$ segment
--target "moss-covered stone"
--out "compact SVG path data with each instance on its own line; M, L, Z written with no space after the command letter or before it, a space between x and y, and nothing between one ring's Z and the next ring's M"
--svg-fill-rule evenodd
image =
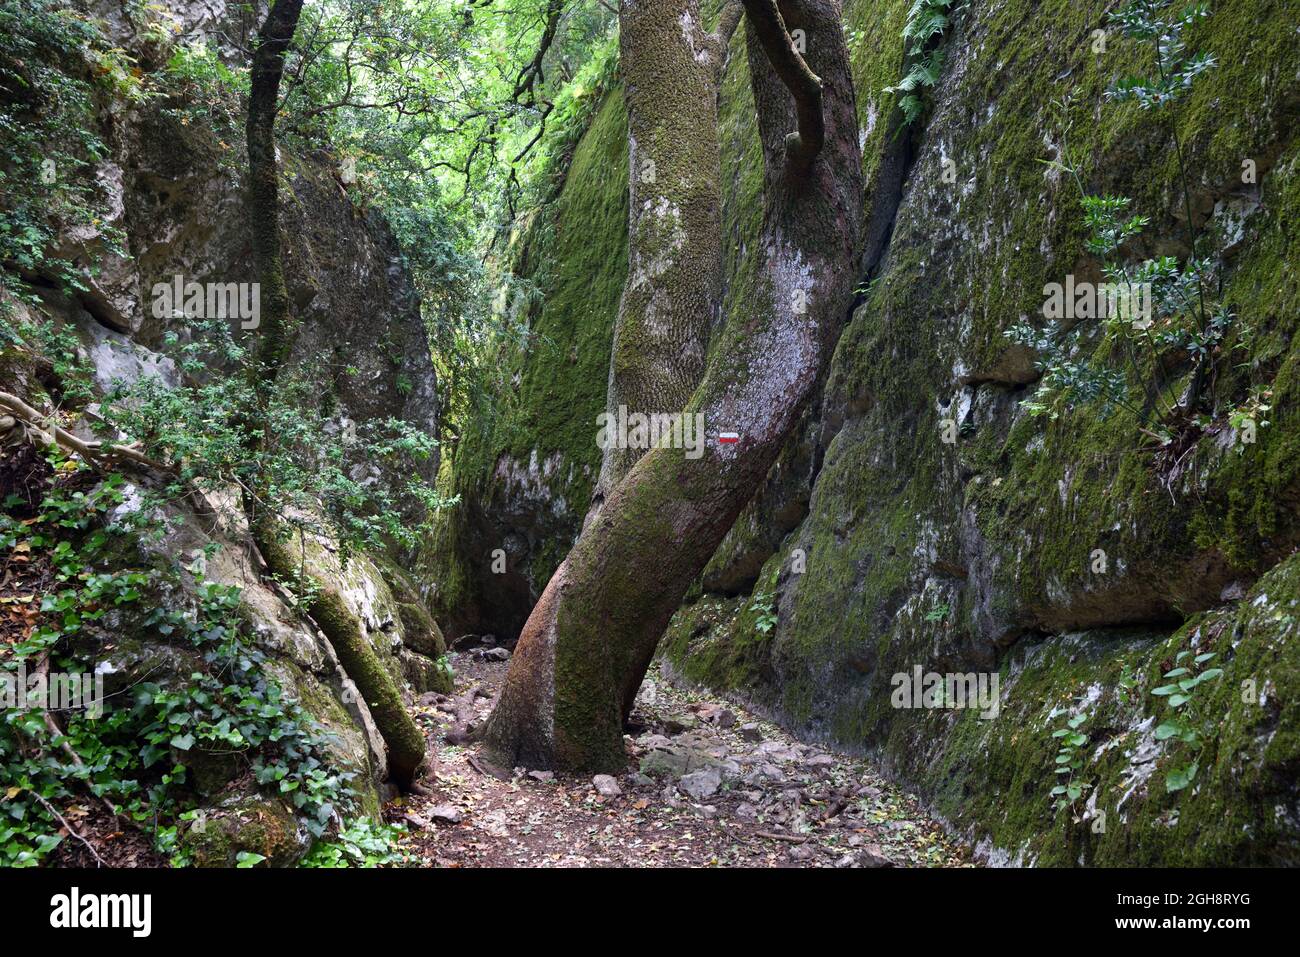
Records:
M779 622L771 633L757 632L750 599L704 595L678 613L664 651L685 675L732 690L807 732L878 753L975 838L991 858L1061 863L1233 863L1290 860L1295 851L1295 815L1281 785L1292 767L1285 747L1267 746L1261 728L1295 721L1286 695L1262 724L1230 706L1245 676L1230 668L1213 699L1227 719L1207 719L1204 778L1178 796L1163 793L1163 775L1175 755L1160 752L1152 784L1111 812L1105 837L1049 813L1053 745L1046 715L1081 692L1092 696L1107 750L1095 791L1103 810L1135 772L1118 758L1153 732L1134 729L1158 712L1148 694L1172 650L1208 641L1206 629L1231 620L1237 660L1279 655L1273 666L1287 671L1286 635L1237 608L1218 608L1265 573L1290 580L1284 559L1298 539L1293 322L1296 312L1294 213L1296 207L1300 45L1279 4L1218 3L1188 42L1220 59L1180 105L1157 115L1102 102L1106 88L1118 74L1150 72L1149 53L1111 31L1104 58L1088 42L1101 13L1077 7L1012 2L960 11L945 43L948 54L882 270L839 344L820 408L820 460L805 519L768 560L752 591L774 593ZM1087 189L1132 197L1134 209L1153 219L1135 255L1188 254L1169 133L1176 127L1189 165L1197 225L1220 243L1224 297L1239 318L1210 393L1213 422L1175 467L1149 453L1133 415L1083 406L1053 422L1029 418L1018 406L1033 372L1002 336L1007 327L1040 311L1046 282L1093 275L1075 185L1039 161L1057 157L1061 126L1046 101L1070 94L1071 140ZM934 671L997 671L1026 697L1009 699L999 720L891 709L889 677L918 665ZM1272 387L1274 411L1255 445L1240 445L1225 418L1252 386ZM856 47L855 72L884 78L898 49L874 36ZM1187 383L1187 368L1144 366L1168 399ZM1143 682L1126 715L1114 703L1125 668ZM1240 804L1233 804L1228 770L1261 769ZM1243 157L1264 170L1257 193L1240 182ZM884 101L865 83L857 92L860 110ZM845 19L855 25L865 4L849 4ZM954 445L941 440L947 422L958 430ZM1256 588L1280 593L1271 576Z
M513 637L579 531L600 465L595 422L604 407L614 321L626 273L627 190L626 119L620 87L613 88L578 144L558 198L535 219L517 249L515 273L538 284L543 300L529 315L529 348L508 354L512 392L495 398L493 413L479 421L480 430L462 437L447 483L462 503L442 513L421 561L421 577L431 584L430 607L454 638L473 631Z
M292 866L307 852L309 843L289 808L277 799L251 797L202 812L181 832L179 841L182 852L187 855L196 867L236 867L240 853L256 854L266 858L261 866L278 867Z

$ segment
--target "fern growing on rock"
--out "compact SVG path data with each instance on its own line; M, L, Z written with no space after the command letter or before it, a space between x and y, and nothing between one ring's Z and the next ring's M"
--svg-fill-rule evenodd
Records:
M940 78L944 51L936 44L950 25L955 0L916 0L908 12L908 20L902 35L906 45L906 64L911 64L897 85L886 88L886 92L901 94L898 104L903 114L905 126L913 123L923 111L925 91L936 86Z

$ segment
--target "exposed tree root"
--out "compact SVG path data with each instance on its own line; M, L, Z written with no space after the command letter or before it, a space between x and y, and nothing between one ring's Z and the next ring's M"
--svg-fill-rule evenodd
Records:
M412 787L426 758L427 742L424 734L406 710L397 686L366 639L361 623L348 607L338 590L305 573L293 552L276 534L277 523L273 516L265 515L254 523L254 538L272 573L297 584L302 594L311 596L305 611L329 641L346 673L363 696L377 727L387 746L390 775L399 786L407 790Z
M5 392L0 392L0 407L12 414L0 422L6 432L20 422L24 425L33 440L47 447L58 447L77 453L89 464L101 466L113 461L126 461L174 476L176 470L172 467L149 458L135 446L83 440L63 428L18 397Z
M469 743L478 737L480 729L473 726L475 700L490 697L490 693L478 686L460 695L447 710L454 716L453 728L446 733L445 739L449 744L458 745Z

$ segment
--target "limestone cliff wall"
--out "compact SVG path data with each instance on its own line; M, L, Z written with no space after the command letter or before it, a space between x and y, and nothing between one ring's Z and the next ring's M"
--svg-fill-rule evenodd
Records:
M901 76L907 0L850 0L845 9L858 92L869 200L885 195L896 163L906 170L884 237L818 403L671 627L664 652L680 673L746 697L807 734L876 753L996 861L1051 863L1294 863L1300 856L1295 619L1297 516L1297 304L1300 58L1294 3L1219 0L1187 39L1218 60L1173 110L1152 114L1104 100L1117 76L1151 71L1149 52L1112 32L1103 54L1093 48L1106 11L1063 2L971 2L944 36L945 68L904 151L889 131L893 98L883 90ZM564 186L560 207L591 216L581 243L545 242L533 250L583 295L550 295L536 318L550 341L520 358L521 410L515 431L474 464L457 463L457 482L491 531L522 542L529 560L493 577L488 554L449 549L463 588L447 596L467 626L512 633L578 529L598 452L589 424L600 410L622 258L622 131L616 90L586 134ZM1045 283L1096 275L1073 181L1042 161L1060 158L1061 121L1051 102L1069 97L1073 147L1090 190L1127 196L1151 222L1132 255L1189 255L1171 131L1178 130L1189 172L1193 224L1208 237L1223 300L1239 318L1208 395L1219 415L1184 433L1175 454L1153 452L1131 416L1082 407L1052 422L1022 408L1038 377L1029 354L1008 344L1004 330L1041 312ZM741 38L736 38L722 94L729 311L743 310L761 183ZM891 707L892 676L922 670L999 675L1000 715L987 721L972 710ZM1203 733L1196 748L1155 734L1168 715L1168 695L1153 695L1189 653L1214 655L1224 674L1199 686L1185 713ZM1086 738L1082 797L1071 812L1052 810L1057 728L1078 715ZM1223 416L1257 387L1272 390L1271 424L1246 445ZM1151 369L1176 397L1190 367ZM1167 778L1194 761L1198 772L1189 787L1169 792ZM1245 159L1255 163L1256 183L1242 182ZM1076 356L1099 348L1085 335Z
M25 302L2 290L4 314L15 320L44 318L75 331L100 391L147 374L174 385L183 374L169 352L168 333L181 331L169 314L155 313L152 290L179 274L185 282L241 283L253 280L243 182L245 162L241 130L230 124L240 105L197 113L195 93L160 73L177 42L204 36L237 35L251 27L246 14L220 0L166 5L175 37L144 29L160 9L132 11L119 4L82 4L108 44L119 45L159 81L160 95L141 98L105 96L95 105L96 134L105 147L93 170L107 214L96 225L61 234L57 252L80 272L81 289L65 290L51 276L27 275L37 301ZM340 426L400 418L436 437L440 400L417 295L390 228L340 181L331 155L300 155L284 147L284 229L291 297L301 326L290 363L325 356L318 394L322 411ZM247 532L229 520L197 513L182 500L168 509L169 530L164 538L132 537L121 567L146 569L152 583L141 614L115 613L94 630L91 658L110 675L110 693L147 679L169 687L203 665L150 626L145 610L191 610L198 601L192 574L175 575L175 564L202 560L207 580L241 586L243 618L274 679L329 735L335 770L353 774L359 813L375 814L387 791L385 749L366 706L322 635L294 609L290 595L269 583L247 546ZM353 555L344 566L333 542L309 537L303 542L307 564L338 587L407 700L431 689L449 690L441 634L407 575L387 556ZM199 864L232 865L241 849L262 853L277 864L292 863L311 842L283 800L263 794L237 761L194 751L183 757L193 770L206 829L185 828L181 840ZM58 403L49 378L6 349L0 355L1 386L47 412ZM358 481L405 482L414 470L435 476L437 458L389 468L358 461L350 474ZM105 239L110 228L121 238L115 251ZM139 498L128 485L124 512ZM237 336L257 336L231 319Z

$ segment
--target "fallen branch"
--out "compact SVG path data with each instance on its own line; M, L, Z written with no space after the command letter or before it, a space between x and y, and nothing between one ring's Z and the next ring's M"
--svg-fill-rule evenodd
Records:
M806 843L810 838L807 836L800 836L783 834L775 832L763 831L758 831L756 836L772 840L798 844Z
M58 820L68 833L84 845L100 866L105 867L109 866L98 853L92 844L75 829L45 798L33 791L32 794L45 810Z
M304 597L303 610L327 639L344 671L357 687L387 747L390 775L400 787L407 790L416 782L427 757L427 741L423 732L406 710L397 684L384 667L366 636L361 621L347 604L338 588L305 571L303 559L278 537L279 525L276 515L264 513L249 523L253 539L270 571L298 589Z
M78 454L90 463L101 464L107 459L125 460L158 471L174 475L178 470L173 466L155 461L133 446L84 440L56 424L51 417L45 416L18 397L8 393L0 392L0 407L6 410L23 423L37 440L48 447L60 447Z

